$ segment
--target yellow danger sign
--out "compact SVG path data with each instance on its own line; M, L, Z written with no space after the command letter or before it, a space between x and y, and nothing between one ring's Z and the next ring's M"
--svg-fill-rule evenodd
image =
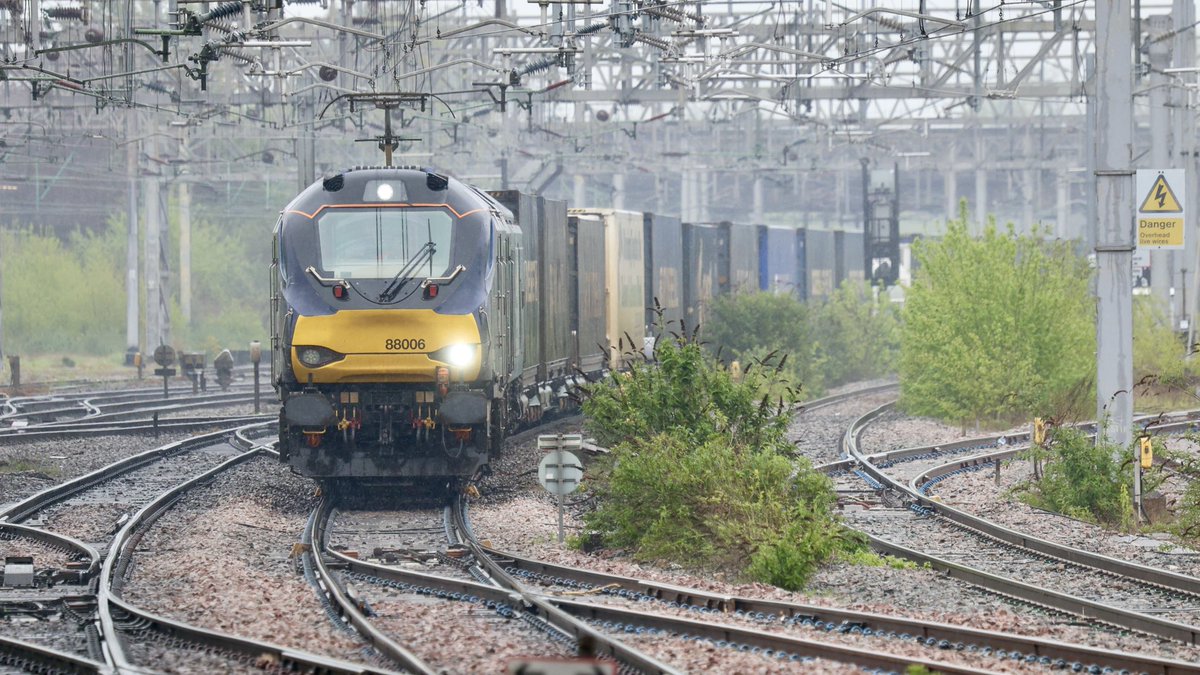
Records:
M1185 234L1187 218L1184 192L1176 192L1186 187L1186 175L1183 169L1139 169L1136 174L1136 195L1143 195L1136 213L1137 235L1137 248L1142 249L1183 249L1185 245Z
M1184 219L1177 217L1138 217L1138 247L1165 247L1182 248L1184 244Z
M1138 210L1143 213L1181 213L1184 209L1163 174L1159 174L1147 194Z

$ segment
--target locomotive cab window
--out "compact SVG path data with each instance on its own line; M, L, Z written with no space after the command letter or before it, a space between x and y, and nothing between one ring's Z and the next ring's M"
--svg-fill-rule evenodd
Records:
M390 279L403 272L405 277L416 278L443 276L449 269L454 220L444 209L396 208L331 209L322 215L317 223L321 269L334 277L364 279Z

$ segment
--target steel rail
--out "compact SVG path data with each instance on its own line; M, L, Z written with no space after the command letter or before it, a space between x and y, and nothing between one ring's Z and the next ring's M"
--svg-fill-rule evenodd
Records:
M1128 577L1135 582L1171 591L1200 594L1200 579L1167 571L1126 562L1025 535L929 499L895 479L876 466L859 450L858 441L865 426L895 405L890 402L873 410L854 421L843 437L843 446L860 468L882 484L903 494L928 512L941 516L960 527L1035 553L1056 558L1105 573ZM947 573L993 591L1046 606L1189 644L1200 645L1200 627L1180 623L1042 588L947 561L871 537L872 545L883 552L930 564Z
M323 498L306 525L306 538L311 544L310 557L323 593L349 624L355 628L375 649L410 672L425 675L436 675L441 672L378 629L362 611L331 572L324 558L331 552L326 549L328 519L332 511L332 505L327 498Z
M571 615L601 620L628 622L636 621L637 625L659 628L676 634L720 640L864 666L878 666L901 670L914 663L924 663L943 673L976 673L989 672L951 664L866 650L736 626L620 609L524 591L519 593L497 586L372 563L349 557L336 551L329 551L330 555L350 573L419 589L434 590L449 597L470 601L489 602L499 605L519 602L526 610L535 611L539 604L529 604L534 601L551 605Z
M207 444L238 431L268 426L270 422L260 422L240 426L235 429L227 429L197 436L153 449L123 459L69 481L48 488L28 497L0 512L0 523L18 523L38 511L93 486L152 463L164 457Z
M253 402L253 395L245 392L210 394L174 399L159 399L109 404L96 404L93 399L83 399L77 402L78 406L43 409L11 415L4 419L11 421L23 419L43 417L49 415L64 416L71 415L72 419L56 420L48 422L38 422L36 427L27 425L26 429L49 427L62 424L76 423L82 420L90 421L127 419L133 416L163 412L173 412L201 408ZM104 413L103 409L113 409Z
M388 672L359 664L355 664L306 652L194 626L143 610L119 597L123 576L131 562L127 554L135 548L146 528L174 504L187 491L219 474L260 454L263 449L255 447L171 488L140 509L118 532L110 547L111 552L102 565L97 596L101 635L113 666L122 672L134 671L139 667L129 662L122 642L121 631L114 616L113 607L142 621L141 630L152 630L186 641L214 647L254 658L269 655L285 670L308 671L344 675Z
M484 549L508 568L587 584L595 588L616 584L622 590L649 597L662 602L704 607L722 614L771 615L780 618L804 618L832 623L870 627L876 632L890 631L939 640L970 643L1056 659L1156 674L1200 673L1200 666L1185 662L1145 655L1097 648L1041 638L858 611L797 603L732 596L656 582L570 567L526 558L488 548Z
M110 675L115 672L108 664L72 654L41 645L0 635L0 666L15 666L24 670L41 673L93 673L101 675Z
M95 575L99 568L100 560L100 554L95 548L75 538L40 528L5 522L0 522L0 534L6 534L15 538L31 539L72 552L77 556L85 558L88 562L87 568L80 571L80 580L84 581Z
M862 468L878 480L901 490L916 503L941 515L949 520L1010 544L1077 564L1128 577L1167 589L1200 596L1200 578L1129 562L1052 542L1008 528L929 498L919 492L915 487L901 483L881 470L867 457ZM1180 421L1156 426L1155 431L1160 433L1183 429L1191 425L1192 421ZM857 453L857 435L850 440L852 451ZM1021 450L1015 448L1003 451L1011 455ZM898 456L897 452L887 454L893 456Z
M852 664L865 668L887 668L902 672L913 664L921 664L937 673L971 675L991 674L995 672L941 661L893 655L879 650L870 650L827 642L823 642L724 624L663 615L600 604L561 599L554 599L555 604L574 615L594 620L654 628L676 634L707 638L711 641L733 643Z
M138 419L108 422L96 422L66 423L48 428L36 427L29 427L18 429L0 429L0 441L40 439L85 434L92 435L183 430L219 424L226 425L239 425L262 421L273 421L278 416L271 414L252 414L235 416L203 416L170 418L159 420L157 424L152 420Z
M471 532L465 513L465 503L461 495L457 495L451 507L453 525L462 541L471 552L476 562L493 582L519 599L525 610L534 614L577 641L584 639L594 645L596 654L610 657L621 663L645 673L675 674L680 671L656 659L607 636L569 614L542 597L527 590L490 557Z
M854 399L858 397L891 392L899 388L899 383L886 383L840 393L802 402L796 405L793 410L793 414L808 412Z

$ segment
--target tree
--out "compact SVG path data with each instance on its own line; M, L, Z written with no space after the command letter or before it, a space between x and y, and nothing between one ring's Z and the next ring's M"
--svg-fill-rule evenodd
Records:
M1094 302L1088 287L1091 272L1085 259L1076 256L1068 242L1043 240L1036 231L1029 235L1017 235L1011 226L1002 234L991 219L980 239L968 235L965 204L958 219L948 222L945 236L939 241L919 241L913 247L920 267L908 292L901 334L901 405L909 412L962 422L988 420L998 422L1057 407L1091 377L1094 367Z
M878 298L867 283L846 281L828 298L814 307L812 314L813 334L821 356L820 360L823 379L830 386L889 375L894 372L899 352L899 323L897 312L885 296Z

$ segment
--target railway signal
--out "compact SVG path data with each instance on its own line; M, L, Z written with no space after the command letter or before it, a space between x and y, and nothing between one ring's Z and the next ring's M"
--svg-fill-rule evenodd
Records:
M163 388L164 398L169 398L169 377L176 375L176 369L169 367L174 364L176 359L176 353L174 349L168 345L163 344L155 349L154 356L154 360L160 367L154 370L154 374L163 378Z

